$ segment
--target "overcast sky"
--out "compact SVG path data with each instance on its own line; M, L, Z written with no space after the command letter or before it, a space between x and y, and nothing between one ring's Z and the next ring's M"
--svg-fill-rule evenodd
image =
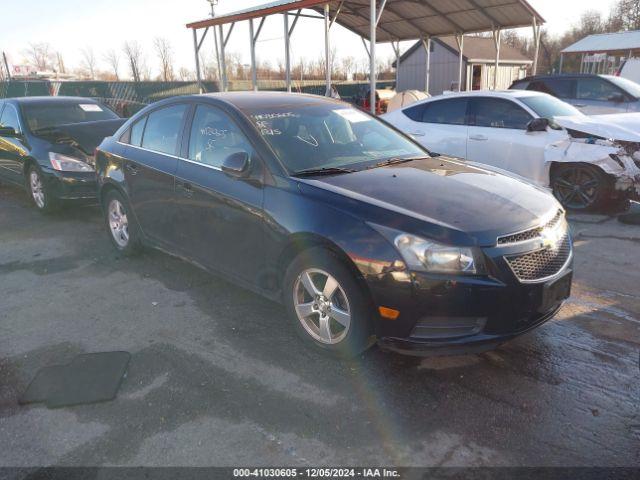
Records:
M176 66L192 69L194 64L191 33L185 27L185 23L207 17L210 7L206 0L30 0L14 1L6 0L1 8L0 49L6 51L12 63L21 63L24 57L22 53L29 42L49 42L55 50L60 51L68 68L76 67L80 61L80 49L85 46L93 47L102 69L107 67L102 62L102 53L111 48L121 51L124 40L136 40L143 46L154 75L157 71L152 45L153 38L159 36L168 38L173 46ZM547 21L547 29L559 34L577 20L582 12L592 9L607 14L616 0L528 0ZM292 37L292 52L294 59L303 55L316 59L323 53L323 26L321 20L301 19ZM278 15L267 19L258 46L258 56L275 64L279 58L283 58L282 18ZM337 47L338 56L365 57L361 41L353 34L338 26L332 33L333 44ZM228 50L242 55L245 63L249 62L247 22L241 22L233 31ZM266 3L268 0L220 0L217 12L224 13ZM381 55L392 56L391 48L385 45L379 51ZM205 45L213 51L213 42L210 35ZM409 43L402 45L403 50L409 47Z

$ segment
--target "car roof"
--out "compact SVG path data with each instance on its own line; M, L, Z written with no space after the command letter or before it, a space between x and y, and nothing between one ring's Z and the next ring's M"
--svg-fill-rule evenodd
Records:
M526 90L500 90L496 91L492 90L476 90L478 91L456 92L446 93L428 98L420 102L425 103L430 101L439 100L450 98L473 97L481 97L502 98L506 99L521 98L537 96L544 96L548 95L542 92Z
M350 106L344 102L331 98L317 95L283 92L261 91L257 92L253 91L240 91L236 92L221 92L196 95L190 95L182 97L175 97L170 100L178 100L188 98L198 100L210 99L220 101L228 104L241 110L254 110L262 108L287 107L293 107L306 106L314 104L332 104L346 106Z
M609 78L613 75L594 74L582 73L569 73L567 74L552 74L542 75L528 76L524 78L514 81L514 83L529 81L549 79L562 79L585 78Z
M91 98L87 97L59 96L34 96L30 97L17 97L10 99L20 104L55 103L61 103L76 102L80 101L85 102L98 103L97 101Z

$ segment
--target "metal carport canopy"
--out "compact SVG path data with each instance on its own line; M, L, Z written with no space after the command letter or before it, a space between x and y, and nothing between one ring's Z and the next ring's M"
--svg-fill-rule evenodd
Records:
M187 24L187 28L193 29L197 72L199 77L199 59L197 54L204 38L197 39L196 30L218 27L220 47L220 60L224 67L224 47L231 31L225 36L222 31L223 25L249 20L251 27L252 64L254 62L255 46L262 24L258 28L257 34L253 35L253 20L276 14L284 14L285 32L285 60L289 68L289 38L303 9L311 9L322 13L325 21L325 55L329 55L329 30L335 22L370 42L368 50L371 67L371 106L373 111L375 95L375 43L393 42L397 57L399 57L399 41L422 39L425 49L429 52L430 37L456 35L460 48L460 80L462 76L462 51L464 34L492 31L496 45L496 67L499 61L500 32L504 29L533 26L535 43L534 72L537 66L537 55L541 25L545 19L525 0L328 0L279 0L254 7ZM288 22L289 15L295 17L291 28ZM327 75L327 94L329 93L330 71ZM255 65L251 65L254 73L254 88L256 88ZM427 62L427 91L429 74L429 62ZM226 89L226 78L222 78L223 90ZM286 79L290 91L290 74Z

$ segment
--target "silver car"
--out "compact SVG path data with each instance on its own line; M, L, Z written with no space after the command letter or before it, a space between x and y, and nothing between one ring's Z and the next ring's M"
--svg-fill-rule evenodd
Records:
M512 84L511 89L530 90L551 94L573 105L588 115L596 115L629 112L640 112L640 84L624 78L607 75L575 74L573 75L555 75L527 77Z

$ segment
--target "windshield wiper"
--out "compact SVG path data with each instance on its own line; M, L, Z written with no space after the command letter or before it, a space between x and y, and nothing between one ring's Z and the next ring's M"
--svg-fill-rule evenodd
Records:
M416 160L424 159L429 157L394 157L375 164L366 168L370 169L392 165L410 162Z
M322 167L320 168L316 168L306 169L294 172L291 176L302 176L325 175L330 175L352 173L358 170L344 168L340 167Z

